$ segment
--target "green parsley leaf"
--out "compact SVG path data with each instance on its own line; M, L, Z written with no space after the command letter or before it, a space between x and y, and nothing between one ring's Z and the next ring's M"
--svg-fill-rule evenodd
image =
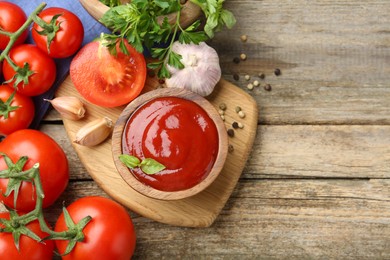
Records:
M231 12L224 9L223 4L225 0L188 0L200 7L206 18L206 23L203 30L199 29L201 23L199 19L187 28L182 28L179 22L180 14L182 7L179 0L134 0L127 4L115 6L110 4L116 0L101 0L112 6L103 16L100 21L104 25L112 30L112 34L103 34L104 44L109 49L111 53L115 54L117 41L125 39L139 52L143 52L146 49L150 52L153 58L157 58L160 62L147 66L158 69L157 74L159 78L167 78L171 76L166 65L170 65L177 68L183 68L179 55L174 53L172 49L173 44L179 34L178 40L182 43L191 43L198 44L211 38L214 37L214 33L220 30L224 26L230 28L237 22ZM168 20L166 16L175 12L177 19L173 24L169 24ZM124 44L120 44L120 49L125 53L127 51ZM166 18L161 20L161 16ZM157 44L159 47L155 48Z

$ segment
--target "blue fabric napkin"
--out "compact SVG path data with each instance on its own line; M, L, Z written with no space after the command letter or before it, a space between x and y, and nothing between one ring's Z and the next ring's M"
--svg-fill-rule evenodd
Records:
M43 2L44 2L48 5L44 8L51 7L62 7L76 14L82 22L84 27L84 39L82 45L84 45L99 36L101 32L110 32L106 28L99 23L91 16L85 10L78 0L48 0L44 1L38 0L7 0L20 6L25 12L27 16ZM73 57L62 59L55 59L57 70L57 74L55 82L51 88L45 93L39 96L33 98L35 105L35 118L29 128L38 128L41 121L50 106L50 102L43 101L44 98L48 99L52 99L56 90L68 75L70 63ZM33 43L30 32L26 42Z

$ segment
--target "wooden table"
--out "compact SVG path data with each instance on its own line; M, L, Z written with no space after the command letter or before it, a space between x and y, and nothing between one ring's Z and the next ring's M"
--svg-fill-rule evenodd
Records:
M219 53L224 78L245 90L257 100L259 111L259 122L253 150L235 190L213 225L208 228L184 228L158 223L131 212L137 233L137 246L134 259L319 259L390 259L390 0L352 0L348 1L328 0L315 1L255 0L228 0L225 6L236 15L237 25L231 30L224 30L210 43ZM52 223L60 213L63 201L67 204L78 198L89 195L107 196L89 176L72 147L57 113L50 111L39 129L51 136L65 149L70 161L71 181L65 193L54 206L46 210ZM247 54L247 59L237 64L232 61L242 53ZM256 80L260 81L260 86L248 91L247 84ZM274 68L280 68L282 75L274 76ZM244 33L249 38L245 43L239 39ZM273 86L271 92L264 89L266 84ZM258 74L265 73L265 79L259 79ZM237 82L234 78L234 73L241 77ZM248 82L244 75L251 75Z

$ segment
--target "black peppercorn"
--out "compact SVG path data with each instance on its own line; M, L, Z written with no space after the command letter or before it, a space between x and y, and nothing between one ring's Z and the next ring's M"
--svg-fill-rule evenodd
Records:
M264 87L265 90L267 91L271 91L272 89L271 85L270 84L266 84Z
M234 146L231 144L229 144L228 147L228 152L230 152L230 153L234 151Z
M233 59L233 62L237 64L240 63L240 58L236 57Z
M233 137L234 137L234 133L235 134L233 129L228 129L227 132L228 136Z
M233 76L234 80L238 81L240 77L239 76L239 75L235 73L234 75L233 73Z
M277 76L281 75L281 70L278 68L276 68L274 72L275 75Z
M260 80L261 79L265 79L265 75L266 74L262 73L260 74L259 75Z
M239 128L239 126L238 122L233 122L232 125L233 128L235 129Z

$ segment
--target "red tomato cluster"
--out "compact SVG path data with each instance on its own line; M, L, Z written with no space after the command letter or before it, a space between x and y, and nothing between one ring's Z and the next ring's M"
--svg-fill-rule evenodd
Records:
M45 29L33 22L31 33L35 44L25 44L28 33L27 29L21 34L13 44L8 54L9 58L13 61L14 65L11 64L5 59L2 65L0 62L1 73L6 83L0 86L0 104L6 102L8 97L5 93L9 93L9 87L14 87L18 94L8 106L18 106L18 99L21 99L20 95L26 96L25 99L42 94L49 90L55 81L57 68L53 58L65 58L74 54L81 46L84 36L84 29L81 21L75 14L63 8L51 7L43 10L39 15L40 19L49 25L54 16L58 18L55 23L58 29L49 46L47 36L40 33ZM6 135L18 129L24 129L28 127L34 117L34 113L30 111L26 113L21 111L27 111L21 107L8 112L4 106L0 106L0 135ZM0 28L6 32L13 33L23 26L27 20L27 16L21 7L13 3L4 1L0 1ZM10 38L4 34L0 34L0 51L5 50L9 42ZM15 121L22 117L25 119L20 122L16 123ZM15 65L19 68L17 73ZM29 116L29 121L25 118ZM25 101L31 103L31 101Z
M77 223L86 216L93 217L83 230L85 237L84 241L76 245L69 255L63 257L63 259L85 259L89 257L96 259L130 259L134 252L136 239L133 223L124 207L110 199L99 197L84 197L72 203L67 209L73 221ZM67 157L62 149L52 138L37 130L23 129L12 133L0 142L0 153L8 156L15 165L22 156L27 156L28 160L23 166L23 170L28 170L38 163L42 188L44 193L43 208L51 206L65 190L69 180L69 169ZM51 259L51 255L47 251L53 252L52 241L45 241L46 246L40 245L40 243L28 237L21 237L21 251L17 252L10 233L0 233L0 259L22 259L28 256L32 259L30 255L32 250L36 256L42 256L35 259ZM10 180L0 178L0 200L8 207L16 210L20 215L35 209L37 199L33 183L23 181L18 191L18 196L15 204L13 191L8 197L4 195ZM68 229L63 212L55 224L55 231L60 232ZM55 244L60 253L64 253L66 247L69 242L65 240L56 240ZM7 164L4 156L0 156L0 172L9 169L9 163ZM37 229L36 222L28 224L33 230ZM9 218L8 214L0 214L0 218ZM43 235L39 231L37 235ZM17 254L18 258L14 258ZM42 257L49 255L50 257Z
M6 136L0 143L0 172L19 170L24 171L30 169L35 165L39 165L39 171L40 181L44 195L41 207L49 207L59 198L66 188L69 181L69 167L66 155L62 148L49 136L37 130L27 129L34 116L34 107L31 97L41 94L50 88L56 78L56 66L52 58L62 58L71 56L80 48L84 35L84 30L80 19L69 11L62 8L46 8L39 15L42 20L49 22L54 15L61 14L56 21L60 28L50 45L47 49L47 37L37 32L44 30L37 24L32 25L32 38L36 44L26 44L27 30L14 43L9 53L10 58L19 68L26 68L23 72L33 71L27 85L19 79L14 89L15 77L14 68L5 60L0 66L4 79L10 83L0 85L0 135ZM122 206L110 199L98 197L85 197L71 204L68 208L69 215L75 223L87 216L93 217L83 230L85 238L82 242L77 242L72 252L62 259L130 259L135 249L135 233L131 218L127 212ZM60 240L39 242L23 234L20 236L19 249L15 247L13 234L5 232L0 232L0 259L52 259L55 246L59 253L64 253L66 247L69 242ZM30 181L0 178L0 201L10 208L15 210L19 216L31 211L39 205L35 185ZM26 15L20 7L12 3L0 1L0 28L8 32L16 32L26 21ZM34 220L25 226L40 238L45 238L48 234L42 231L38 221ZM63 231L68 229L63 213L58 219L55 225L55 231ZM5 35L0 33L0 51L6 48L10 39ZM10 218L11 213L0 213L0 219L6 220ZM4 195L11 185L15 186L15 182L20 182L15 189L11 190L8 196ZM27 158L23 165L18 165L22 158ZM0 228L4 228L5 223L1 221Z

